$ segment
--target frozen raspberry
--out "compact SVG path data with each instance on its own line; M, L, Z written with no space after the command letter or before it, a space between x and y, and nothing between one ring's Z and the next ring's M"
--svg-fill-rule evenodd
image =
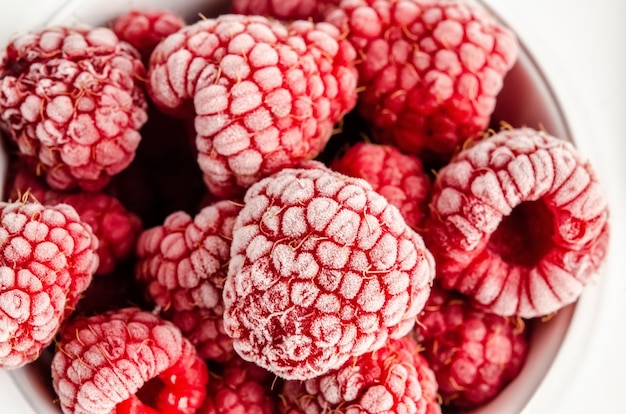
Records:
M423 222L428 213L428 205L431 185L430 179L424 171L421 160L415 156L403 154L395 147L365 142L360 142L347 149L345 153L331 163L331 167L335 170L350 176L364 179L372 185L373 189L385 197L390 203L398 208L409 226L415 229L422 229Z
M282 20L303 20L310 19L314 21L321 20L325 10L334 5L338 4L340 0L247 0L233 0L231 6L231 11L238 14L259 15L276 18Z
M180 29L186 25L185 21L179 16L171 11L163 10L132 10L120 16L113 22L112 29L119 39L130 44L138 50L144 62L147 63L153 50L161 40Z
M145 78L145 70L136 50L124 42L120 42L110 29L79 27L74 28L56 27L18 37L5 48L0 65L0 125L17 145L21 154L29 160L38 171L43 171L50 186L57 189L68 189L78 186L88 190L99 190L107 184L111 177L126 168L132 160L140 139L139 129L146 120L146 104L139 80Z
M36 359L44 348L49 345L64 320L68 317L83 291L87 288L98 265L97 240L89 226L81 221L74 208L65 204L48 207L38 203L0 202L0 366L4 368L17 368Z
M202 407L198 410L197 414L273 414L277 412L276 396L272 389L274 382L275 376L257 365L245 361L239 358L233 358L224 365L219 371L209 371L210 379L207 388L207 396Z
M439 392L445 405L463 408L474 408L491 400L512 380L517 376L525 362L528 348L527 331L522 320L518 318L500 316L473 308L464 297L454 292L448 292L435 287L432 291L425 308L419 316L419 323L415 325L418 339L424 349L423 353L435 374L439 387Z
M462 151L446 166L440 170L434 184L430 218L425 235L437 260L438 274L445 289L456 289L472 298L487 310L502 315L517 315L528 318L547 315L576 300L604 260L607 249L609 234L607 201L592 167L569 142L529 128L505 130Z
M138 262L136 268L136 279L143 285L149 298L161 308L165 317L175 323L195 346L202 357L217 361L226 361L233 355L232 340L224 331L222 314L224 310L222 298L222 292L230 258L230 251L233 223L242 206L226 201L220 201L203 208L194 218L183 212L177 212L168 216L162 225L144 231L139 238L137 245Z
M253 185L246 194L244 206L236 220L231 248L231 258L223 294L225 307L224 324L226 331L234 340L234 347L238 354L286 379L309 379L341 366L351 357L361 355L382 347L388 338L398 338L409 332L428 295L434 274L434 262L421 237L407 226L398 210L372 189L367 182L335 172L313 160L301 168L286 169Z
M209 190L220 198L239 196L253 183L285 167L291 167L304 160L316 158L332 135L334 124L355 105L357 76L354 66L355 51L336 28L329 24L301 20L285 23L260 16L232 15L204 20L186 27L165 39L154 51L150 64L148 88L155 103L164 111L188 113L191 105L195 114L196 147L198 151L198 162Z
M325 19L340 27L363 58L359 66L359 84L363 91L360 95L359 111L371 124L377 139L434 163L446 162L465 139L483 131L488 125L505 75L515 62L518 54L518 45L513 33L501 25L477 2L470 0L449 1L431 0L344 0L328 14Z
M290 380L286 381L282 389L280 409L280 414L300 414L330 412L334 413L385 414L399 413L414 414L426 414L428 404L435 404L436 384L432 395L433 376L423 377L430 382L426 393L418 374L418 364L420 371L430 371L425 360L416 358L418 345L411 337L407 336L400 339L391 340L381 349L349 360L341 367L316 378L304 381Z
M89 317L76 319L63 330L52 361L52 378L54 390L58 393L60 405L64 413L89 414L153 414L157 413L180 414L193 414L203 404L209 374L206 365L189 342L174 325L152 314L136 308L124 308Z

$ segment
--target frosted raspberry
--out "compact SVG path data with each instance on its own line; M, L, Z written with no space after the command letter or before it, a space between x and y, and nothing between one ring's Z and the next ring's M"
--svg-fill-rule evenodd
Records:
M185 21L179 15L167 10L132 10L120 16L113 22L112 29L119 39L128 43L138 50L144 62L148 62L152 52L159 42L170 34L174 33L186 25Z
M355 105L357 75L354 67L355 51L333 25L299 20L287 24L260 16L222 15L186 27L165 39L154 51L150 65L148 88L151 96L161 110L186 114L190 105L195 114L196 147L198 151L198 162L209 190L219 197L240 196L252 183L285 167L291 167L301 161L316 158L332 134L334 124Z
M244 361L239 358L234 358L229 361L218 371L209 371L210 379L207 388L207 396L202 407L198 410L197 414L273 414L277 412L276 396L272 390L275 376L254 364Z
M228 201L220 201L203 208L194 218L183 212L177 212L168 216L162 225L144 231L139 238L137 245L138 262L136 268L136 278L143 285L149 298L162 309L164 316L175 323L196 347L203 358L219 361L227 360L233 355L232 340L224 331L222 293L229 259L233 224L242 207Z
M425 0L344 0L328 14L325 19L340 27L363 58L358 66L360 87L364 89L360 96L359 111L371 124L377 138L385 143L392 144L406 152L419 155L430 162L445 162L464 140L486 129L505 75L515 62L518 54L518 46L514 34L500 24L477 2L465 0L455 1Z
M419 316L419 323L415 325L419 343L424 347L423 353L435 373L440 393L445 405L463 408L476 408L492 399L511 381L517 376L525 362L528 348L527 333L523 321L517 318L500 316L473 308L461 295L434 288L423 311Z
M310 19L314 21L321 20L325 10L333 6L338 4L340 0L247 0L233 0L231 6L231 11L238 14L257 15L261 15L282 20L296 20L300 19L305 20Z
M524 128L513 130L505 130L464 150L438 173L434 186L427 234L430 246L437 260L438 274L445 288L453 288L468 295L491 312L503 315L517 315L528 318L549 314L576 300L604 260L609 237L607 201L592 167L571 144L540 131Z
M135 49L124 42L120 42L110 29L79 27L74 28L56 27L18 37L5 48L0 66L0 124L17 145L22 156L29 158L38 170L43 171L50 186L57 189L68 189L78 186L88 190L98 190L105 186L111 177L127 167L132 160L140 139L138 130L146 120L146 104L139 80L145 78L145 70Z
M406 336L400 339L391 340L383 347L377 351L365 354L348 361L341 368L329 372L317 378L304 381L287 380L282 388L280 414L298 414L330 412L340 414L368 414L372 413L389 414L395 413L418 414L427 414L427 397L432 405L436 394L436 382L434 394L427 396L420 380L417 366L424 364L419 370L430 370L423 359L416 359L418 346L412 338ZM431 393L432 381L428 386ZM429 381L433 377L424 377Z
M434 263L420 236L407 226L398 210L373 190L364 180L352 178L333 171L311 160L302 168L286 169L253 185L246 194L244 206L235 223L229 268L223 295L225 307L224 324L226 331L234 340L234 347L238 354L286 379L309 379L341 366L351 357L360 355L382 347L388 338L398 338L409 332L428 295L434 274Z
M78 302L79 297L89 284L98 264L96 252L98 242L88 225L82 222L74 208L65 204L47 207L37 203L12 203L0 202L0 366L4 368L17 368L36 359L44 348L49 345L60 326Z
M347 149L345 153L331 163L332 169L353 177L362 178L369 182L373 189L385 197L390 203L399 209L408 225L415 229L422 228L424 219L428 214L427 206L429 201L431 184L430 179L424 171L421 160L414 156L403 154L395 147L364 142L360 142Z
M76 319L62 331L52 362L52 381L63 412L69 414L145 413L192 414L202 405L206 392L208 377L207 367L188 340L183 338L178 328L154 315L136 308L125 308L89 317Z

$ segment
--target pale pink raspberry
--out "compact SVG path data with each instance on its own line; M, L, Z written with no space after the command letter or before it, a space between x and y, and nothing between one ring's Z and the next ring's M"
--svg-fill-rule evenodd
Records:
M59 397L60 406L65 414L153 414L157 413L180 414L194 414L204 401L208 376L207 366L190 343L174 325L151 313L133 307L114 310L93 316L75 319L62 330L52 362L52 384Z
M331 163L331 168L337 171L350 176L364 179L370 183L373 189L382 195L393 205L399 209L408 225L417 230L423 228L423 222L428 213L428 203L430 199L431 180L425 172L421 161L418 157L402 153L396 147L366 142L359 142L349 148Z
M107 184L112 176L120 172L130 164L140 140L139 128L146 122L146 103L140 79L145 78L145 69L136 50L124 42L120 42L113 32L106 28L81 27L54 27L16 37L3 51L0 66L0 125L17 145L22 156L28 158L33 167L44 173L50 186L57 189L69 189L77 186L89 190L99 190Z
M0 366L4 368L18 368L36 359L42 350L50 344L64 320L70 315L81 295L88 286L98 265L98 257L96 253L98 242L89 225L82 222L74 208L68 205L45 206L39 203L1 202L0 207Z
M427 162L437 165L445 164L466 139L480 133L488 127L497 96L502 87L504 77L517 59L518 47L516 36L486 11L483 5L472 0L441 1L437 0L342 0L338 8L331 9L324 19L338 26L363 58L357 66L359 73L359 85L363 90L359 97L359 111L372 127L375 137L382 142L395 145L405 152L418 155Z
M434 274L434 262L421 237L407 226L398 210L372 189L367 182L335 172L314 161L310 161L301 168L285 169L253 185L246 194L243 207L235 223L228 274L224 288L224 328L234 340L234 349L240 356L265 368L286 379L309 379L341 366L351 358L381 348L389 338L398 338L409 332L428 295Z
M409 335L402 338L389 340L381 349L349 360L341 367L316 378L303 381L287 380L282 388L280 410L280 414L301 414L331 412L335 414L391 414L395 413L416 414L434 414L441 411L436 401L437 384L427 362L417 353L418 345Z
M321 20L326 9L338 4L341 0L233 0L231 6L231 11L238 14L257 15L261 15L282 20L296 20L300 19L305 20L310 19L314 21Z
M357 75L354 66L356 52L333 25L302 20L286 23L260 16L222 15L214 19L207 19L186 27L165 39L154 51L150 64L148 90L154 102L163 110L185 116L191 112L195 114L196 147L198 151L198 162L209 190L221 198L241 195L252 183L281 169L315 157L321 152L333 132L334 125L355 105Z
M463 150L438 172L434 185L430 216L424 233L437 260L438 277L445 288L457 290L469 296L487 310L504 316L513 315L530 318L549 314L576 300L604 261L609 241L609 210L606 197L591 165L570 143L533 128L506 129Z
M138 259L135 275L138 281L144 286L149 299L158 305L166 318L174 322L191 341L203 358L219 361L229 360L233 356L232 340L224 331L222 315L224 310L222 294L229 259L233 224L241 206L228 201L219 201L204 208L193 217L183 212L172 213L165 220L163 225L148 229L141 234L137 244L137 253Z

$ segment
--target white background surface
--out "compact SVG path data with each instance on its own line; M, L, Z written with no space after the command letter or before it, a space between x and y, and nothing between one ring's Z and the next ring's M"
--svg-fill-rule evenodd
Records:
M591 160L605 185L612 211L612 246L601 280L592 288L597 290L599 300L594 304L595 312L588 315L592 320L588 334L583 337L567 338L568 347L559 356L536 397L525 412L532 413L560 413L583 412L611 413L626 412L624 392L626 385L626 276L625 271L626 219L626 45L626 1L618 0L488 0L488 4L509 23L534 56L552 84L576 135L576 144ZM13 0L0 0L0 40L4 43L7 35L15 30L23 30L45 20L46 15L55 10L59 1ZM13 386L5 372L0 371L0 412L11 414L30 414L18 390Z

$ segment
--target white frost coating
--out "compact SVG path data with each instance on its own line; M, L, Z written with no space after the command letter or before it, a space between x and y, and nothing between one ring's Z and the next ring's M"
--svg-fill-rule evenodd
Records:
M228 108L229 99L228 98L228 90L224 85L216 84L212 84L198 90L194 96L194 105L197 115L208 115L217 114L224 111Z
M321 241L318 245L316 251L316 256L320 261L323 266L333 269L343 269L345 266L349 258L349 251L346 247L338 245L330 241Z
M250 67L244 58L238 55L228 54L220 61L219 66L221 70L222 75L229 77L233 81L238 82L248 77L251 71Z
M237 116L253 110L260 106L262 102L262 96L257 85L253 82L249 81L242 81L237 83L230 88L230 95L232 99L229 110L233 115Z
M341 304L337 295L333 294L325 293L321 293L318 297L315 304L315 308L321 312L326 313L330 313L335 314L339 312L341 307Z
M18 323L22 323L28 319L30 315L31 298L28 293L17 289L14 289L0 293L0 309L16 322Z
M398 257L398 240L390 234L384 234L370 250L369 255L373 268L377 270L383 270L391 268Z
M342 209L336 213L328 225L326 231L337 244L350 245L354 243L357 238L357 234L361 221L361 217L353 211L348 209Z
M305 218L305 211L304 207L289 207L283 213L281 227L282 233L289 237L304 237L307 233L308 227Z
M282 86L284 81L283 74L279 68L274 66L269 66L255 71L252 76L253 79L265 93L266 92L273 90Z
M254 176L260 172L263 161L263 157L257 150L248 149L228 158L228 165L232 172L238 176L238 180L242 181L244 176ZM251 181L256 181L256 178Z
M361 306L361 309L367 312L375 312L381 309L387 300L385 293L381 288L378 279L370 279L365 281L363 288L357 299L357 303Z
M249 147L250 145L250 134L241 126L237 124L231 124L231 125L223 129L214 136L213 143L216 153L227 156L232 155Z
M393 395L382 385L375 385L368 388L364 395L360 400L360 404L366 412L384 412L392 409L394 405Z
M323 231L336 214L340 207L338 203L333 198L320 197L316 197L307 204L306 211L308 224L315 230L319 232Z
M271 66L276 66L279 62L279 57L277 52L275 48L269 44L263 43L257 43L252 49L248 55L248 60L251 65L256 68Z
M301 282L296 281L292 285L290 297L292 302L296 305L303 307L308 307L313 306L320 292L320 290L313 284L306 282Z

